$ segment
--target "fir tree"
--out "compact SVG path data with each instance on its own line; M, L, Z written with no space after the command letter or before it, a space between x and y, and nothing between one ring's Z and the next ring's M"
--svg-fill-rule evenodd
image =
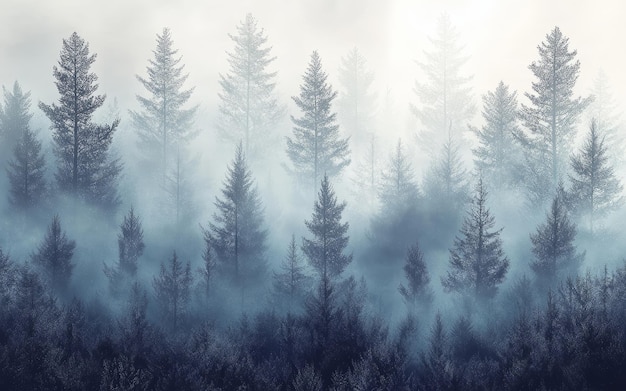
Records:
M264 150L276 141L275 127L284 115L284 108L279 103L275 86L276 72L269 72L267 69L275 59L270 53L272 48L267 45L267 37L262 29L257 28L257 21L251 14L247 14L245 19L237 27L237 35L229 35L235 45L234 50L227 53L230 71L227 75L220 75L220 117L219 127L223 137L235 143L243 140L244 152L250 161L256 161L266 155Z
M216 197L215 205L217 210L213 217L214 221L209 224L209 228L205 233L205 239L209 241L216 254L222 274L242 290L242 301L244 287L253 282L258 282L265 270L265 255L267 231L263 227L264 223L263 208L243 151L241 142L237 148L234 160L228 168L226 179L223 184L222 197Z
M122 167L118 159L112 158L110 148L114 134L119 123L117 118L112 124L100 125L93 123L92 118L95 111L102 106L105 100L105 95L95 95L98 87L96 74L90 72L90 67L95 62L96 54L90 55L88 44L74 32L68 39L64 39L59 62L53 69L57 88L60 95L59 104L48 105L40 102L39 106L52 123L54 150L57 160L56 182L61 190L105 208L115 207L119 202L117 191L117 180Z
M212 251L211 244L210 236L205 233L204 240L204 249L202 255L203 262L202 267L198 268L198 272L201 278L199 283L202 284L202 289L205 298L209 298L211 293L213 281L215 279L216 269L217 264L215 258Z
M273 272L273 285L275 293L285 300L287 307L290 312L303 298L308 289L309 279L305 272L305 268L300 257L296 243L295 235L292 235L287 254L283 262L280 266L280 273Z
M433 50L424 52L425 62L418 64L425 75L425 83L416 81L414 90L420 101L420 105L411 105L412 112L419 120L423 126L418 135L421 147L426 151L432 152L437 151L448 138L449 129L457 130L462 129L475 112L475 107L472 101L471 91L468 84L472 77L463 76L462 67L466 64L468 58L462 54L462 47L459 43L459 33L453 25L448 14L444 13L439 19L437 34L429 39ZM452 136L456 139L460 139L461 134L456 132Z
M587 112L589 121L595 120L597 129L600 133L604 135L606 144L611 146L608 152L609 162L615 167L624 163L624 159L626 147L626 139L622 131L623 125L620 114L618 105L613 95L608 78L603 71L599 71L593 83L591 94L594 100L589 104Z
M416 203L419 196L418 188L415 180L413 168L404 150L401 140L399 139L394 152L390 157L386 168L382 173L379 194L379 198L384 208L390 208L393 210L406 210L412 203Z
M473 127L469 127L478 137L479 146L473 150L476 165L482 174L487 184L493 189L501 189L514 182L518 165L521 161L521 156L515 137L519 132L517 121L517 95L515 91L509 91L509 87L501 81L494 91L490 91L483 96L483 108L482 115L486 125L479 129Z
M183 264L174 252L168 266L161 262L160 274L154 277L153 283L156 299L160 307L163 318L170 323L171 329L176 333L179 329L181 319L186 315L187 307L190 297L190 289L192 282L191 268L189 262Z
M526 180L531 186L536 185L530 190L537 193L537 199L542 202L552 194L551 189L555 189L567 172L567 159L571 151L571 144L575 134L575 126L580 115L590 102L591 98L574 97L573 92L580 70L580 62L575 59L577 50L569 51L569 39L563 35L559 28L555 27L538 48L540 59L529 66L537 80L532 85L533 93L524 93L531 105L522 104L520 115L525 129L517 136L526 148L531 160L527 175L534 176L548 176L547 180Z
M139 81L149 93L149 97L136 96L143 111L131 111L130 115L139 137L139 146L146 159L149 168L157 169L156 174L165 179L177 157L177 145L182 145L194 135L191 128L196 107L184 108L192 94L193 88L184 90L183 86L189 74L183 74L184 65L179 65L183 57L177 57L178 50L173 49L173 42L169 28L164 28L161 35L157 34L157 43L156 48L153 52L154 58L150 60L147 69L147 78L136 76Z
M337 175L350 163L348 139L341 138L336 120L336 114L332 112L332 103L337 94L327 82L327 74L323 71L320 56L315 50L311 57L311 61L303 78L304 83L300 87L300 95L292 98L302 112L303 116L299 118L291 117L294 126L292 137L287 137L287 153L293 166L293 171L303 179L312 181L313 188L317 190L317 184L322 174L332 177Z
M398 289L410 311L413 311L415 305L423 304L430 304L433 298L433 294L428 285L430 281L430 277L421 251L417 242L413 246L409 247L406 257L405 264L403 268L407 285L400 284Z
M446 291L467 292L478 299L493 298L497 292L497 287L504 279L509 267L509 260L504 254L500 237L502 229L494 230L495 220L486 205L487 194L481 177L477 185L472 207L470 208L460 231L460 236L455 237L454 246L450 251L449 264L450 268L445 278L442 278L442 283Z
M546 289L554 286L563 271L574 272L584 258L584 253L577 253L574 244L576 233L576 225L571 222L561 197L557 196L553 199L550 211L546 214L546 222L537 227L536 233L529 235L533 246L532 250L534 257L531 267L536 276L537 281L542 288Z
M30 208L37 205L45 198L47 189L45 181L45 160L41 152L41 143L37 138L34 132L30 129L29 122L32 115L30 111L30 93L23 93L18 83L15 82L12 93L4 89L5 101L4 110L0 110L0 129L4 129L5 137L3 141L3 146L13 145L13 154L8 163L7 174L10 185L9 202L15 207L22 209Z
M373 73L367 69L367 62L365 58L355 46L346 56L342 58L341 66L339 70L339 78L341 89L338 99L339 117L340 121L345 127L347 133L350 137L356 149L361 150L360 146L375 135L371 125L374 121L375 102L376 96L371 92L372 84L374 77Z
M36 251L32 256L32 262L39 267L42 274L43 279L53 291L61 294L65 293L68 287L74 266L71 261L74 253L75 245L75 241L70 240L66 237L66 233L62 231L59 215L55 215L47 231L45 238Z
M578 154L571 157L571 168L574 175L570 175L571 187L570 194L572 198L576 212L587 217L590 230L593 234L595 222L620 206L624 200L621 194L623 188L620 182L615 176L613 168L608 161L608 148L605 144L605 136L600 135L595 121L592 121L587 138Z

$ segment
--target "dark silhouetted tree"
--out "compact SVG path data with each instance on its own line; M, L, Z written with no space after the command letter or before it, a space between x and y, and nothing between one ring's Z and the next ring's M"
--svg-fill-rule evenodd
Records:
M373 73L368 70L365 58L355 46L343 57L339 71L340 90L338 100L338 110L339 120L345 128L356 150L362 150L362 146L374 135L374 130L371 125L374 123L374 113L376 109L375 101L376 97L371 90L374 77Z
M563 35L559 28L555 27L546 37L546 41L541 43L538 48L540 58L538 62L533 62L529 67L536 79L532 84L533 93L524 93L531 105L522 104L520 115L524 128L518 137L527 150L526 153L530 160L527 169L527 176L544 176L548 179L530 179L525 182L534 187L530 191L536 193L535 200L543 202L551 197L560 180L567 174L567 160L571 152L571 146L575 133L575 126L580 115L590 102L592 98L573 97L573 91L580 71L580 62L575 59L576 51L569 51L569 39Z
M418 132L418 138L421 148L431 153L438 151L448 138L449 129L454 131L453 138L460 139L460 130L465 128L467 121L473 116L475 109L472 99L471 90L468 84L472 77L463 76L462 69L468 58L462 52L463 48L459 41L459 34L453 25L448 14L444 12L438 20L436 36L429 38L433 50L424 52L424 62L417 62L425 76L424 82L416 81L414 91L419 99L419 104L411 105L412 112L419 120L423 127Z
M74 266L75 265L71 262L76 244L73 240L69 240L66 235L62 230L59 216L55 214L47 231L45 238L36 251L32 256L32 262L39 267L42 274L42 279L54 292L62 294L67 290Z
M194 134L191 128L196 107L184 108L192 94L193 88L184 90L183 86L189 74L183 74L184 65L178 65L183 57L177 57L178 50L173 49L173 43L169 28L164 28L161 35L157 34L157 43L156 48L153 52L154 58L150 60L147 69L148 78L136 77L149 93L149 97L137 96L137 100L142 108L142 112L130 111L133 124L138 131L140 151L145 154L146 162L164 182L176 160L179 145L184 145Z
M482 174L485 181L492 189L501 189L513 184L518 175L517 171L522 160L521 151L515 137L520 132L517 123L517 95L515 91L509 91L509 87L501 81L494 91L490 91L483 96L483 109L482 114L485 124L481 128L469 127L478 137L479 146L473 150L476 165Z
M120 329L122 345L124 349L131 357L135 357L147 354L152 334L152 327L147 318L148 297L145 290L138 281L135 281L130 288L130 293L127 300L124 315L119 319L118 326Z
M105 264L104 272L109 279L109 284L112 292L116 293L127 288L131 281L136 278L138 265L138 260L143 254L145 247L143 240L143 231L141 222L139 218L134 212L132 205L120 226L120 233L118 233L118 261L114 267L109 267Z
M96 74L89 71L97 56L89 55L89 45L74 32L68 39L64 39L58 66L54 66L53 72L60 97L59 104L48 105L40 102L39 106L52 123L54 150L57 160L56 182L61 190L105 208L115 207L119 202L117 191L117 182L121 167L119 160L111 156L110 149L114 134L119 123L117 118L112 124L100 125L93 123L92 118L95 111L102 106L105 100L105 95L95 95L98 87Z
M570 220L563 201L561 197L557 196L553 199L551 207L546 216L546 222L537 227L536 233L529 235L533 246L532 250L534 257L531 267L536 276L536 280L542 288L546 289L554 286L563 271L576 272L584 257L584 253L577 253L574 243L576 232L576 226Z
M222 274L233 283L240 288L243 302L246 285L259 282L263 277L266 267L265 256L267 231L263 227L264 223L263 208L243 151L241 142L237 148L234 160L228 168L222 191L222 197L216 197L215 205L217 210L213 217L214 221L209 224L209 228L205 233L205 238L209 241L216 254Z
M162 317L167 321L174 332L178 331L182 320L186 314L190 296L190 289L192 282L191 268L189 262L183 264L174 252L167 266L161 262L160 274L153 279L153 286L156 298L160 308Z
M333 177L337 175L350 163L348 139L340 136L339 127L336 123L336 115L332 110L331 105L337 94L327 82L327 74L323 71L320 57L318 53L314 50L300 89L300 95L292 98L303 114L300 118L291 117L294 126L292 137L287 137L287 153L293 166L293 172L307 181L311 181L316 193L319 179L323 174Z
M294 234L289 245L286 257L280 266L280 272L273 272L273 283L274 291L281 301L285 302L288 311L291 312L301 304L310 286L310 278L305 272L305 267L299 254Z
M421 251L417 242L408 249L403 269L406 282L406 286L401 283L398 289L403 298L408 308L410 313L414 311L416 306L423 305L427 305L431 303L433 299L433 295L432 291L429 287L430 277Z
M220 75L220 115L219 128L223 137L234 143L243 142L244 151L249 160L254 162L268 155L265 150L277 141L276 126L284 114L284 107L279 104L278 97L275 88L276 72L269 72L268 68L276 58L271 56L271 46L267 46L267 37L262 29L257 28L257 21L251 14L247 14L245 19L237 27L237 35L229 35L235 45L233 52L228 52L229 73L225 75Z
M483 185L482 177L480 178L476 187L476 193L473 199L473 203L463 223L459 236L455 238L454 247L450 250L449 269L445 278L442 278L442 283L446 291L455 291L461 293L468 293L477 299L491 299L497 292L497 287L504 279L509 267L509 260L504 254L500 237L502 229L494 230L495 220L486 205L487 197L487 192Z
M23 93L18 83L15 82L12 93L4 89L5 102L4 109L0 111L0 129L4 130L5 136L2 141L3 149L13 144L12 157L8 162L7 173L10 185L9 202L15 207L22 209L32 208L37 205L46 197L47 191L45 179L45 160L41 151L41 143L29 126L29 121L32 116L30 112L30 93Z
M204 249L202 255L203 264L198 270L200 277L199 283L205 299L209 298L211 294L213 284L216 277L216 269L217 263L211 245L211 237L205 231L204 240Z
M605 137L597 130L596 122L592 121L589 132L579 153L571 157L571 165L572 173L570 177L571 185L570 194L574 210L579 214L587 218L589 229L593 233L596 221L619 207L623 201L621 194L623 188L620 182L616 177L612 166L608 160L608 147L605 143Z

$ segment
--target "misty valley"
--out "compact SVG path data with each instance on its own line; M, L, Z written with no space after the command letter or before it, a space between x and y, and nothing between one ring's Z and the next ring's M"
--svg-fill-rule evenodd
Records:
M215 106L210 108L188 79L191 71L174 29L156 31L143 68L119 67L133 76L131 103L107 96L99 76L101 54L80 31L69 34L59 43L59 57L49 59L48 86L6 79L0 104L0 390L626 390L626 246L624 193L626 130L608 75L599 72L589 93L577 89L578 76L587 71L576 50L583 47L558 27L543 32L532 61L517 68L533 80L519 94L505 79L488 88L477 87L465 69L469 54L453 16L443 12L428 35L428 44L413 55L415 74L409 101L376 88L378 75L362 50L346 41L338 70L326 65L323 45L293 62L299 85L282 82L272 37L251 13L228 31L226 52L211 52L228 66L216 75ZM407 128L406 137L390 136L393 128ZM406 125L398 112L410 111ZM0 65L14 60L2 55Z

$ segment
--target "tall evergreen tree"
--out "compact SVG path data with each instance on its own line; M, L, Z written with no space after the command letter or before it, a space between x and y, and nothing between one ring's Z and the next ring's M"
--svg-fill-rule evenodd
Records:
M122 288L126 288L129 283L136 277L138 266L138 260L143 254L145 247L143 240L143 231L141 222L139 218L134 212L132 205L120 226L120 233L118 233L118 261L114 267L104 266L104 274L109 278L110 287L112 291L117 293Z
M592 85L591 94L594 98L588 107L587 111L589 120L595 120L597 129L605 138L605 143L611 147L608 152L609 162L615 167L624 163L626 147L626 136L622 135L623 124L620 116L619 107L613 95L608 78L603 71L599 71Z
M485 124L480 128L469 127L478 137L479 146L473 150L476 164L490 188L495 189L500 189L514 183L516 179L518 166L521 162L521 152L515 138L519 131L517 123L517 95L515 91L509 91L509 87L501 81L494 91L490 91L483 96L483 109L482 114Z
M527 150L527 155L531 159L527 174L531 176L548 176L547 180L529 179L527 183L536 185L533 191L539 194L537 199L542 202L550 197L560 181L567 174L567 159L571 152L571 144L575 134L575 126L580 115L590 102L591 98L574 97L573 92L580 70L580 62L575 59L577 50L569 51L569 39L563 35L559 28L555 27L546 37L546 41L541 43L538 47L540 57L538 62L533 62L529 67L536 79L532 84L532 93L524 93L531 105L521 104L520 117L525 127L518 136Z
M429 305L433 298L433 294L428 285L430 281L430 277L421 251L417 242L413 246L409 247L406 257L405 264L403 268L407 285L400 284L398 289L411 313L416 305Z
M176 333L179 329L180 323L182 319L186 315L187 307L190 297L190 289L192 282L190 263L182 264L175 251L167 266L161 262L160 274L153 279L153 286L156 298L161 310L161 314L166 321L170 323L171 329Z
M8 161L7 174L10 185L9 201L15 207L23 209L32 207L38 204L45 198L47 189L45 179L45 160L41 152L41 143L37 138L34 132L30 129L29 122L32 115L30 111L30 92L23 93L19 84L15 81L12 93L4 89L5 102L4 109L0 111L0 129L3 129L5 136L2 142L3 148L13 145L12 158Z
M75 241L71 240L66 237L66 233L62 231L59 215L55 215L47 231L45 238L36 251L32 256L32 262L39 267L42 274L43 281L54 291L60 294L64 294L69 284L74 266L72 259L76 245Z
M276 72L269 72L268 68L276 58L271 56L271 46L267 46L268 39L263 30L258 28L256 19L251 14L247 14L245 19L237 27L237 35L229 35L235 46L233 51L227 53L230 68L228 74L220 76L221 91L218 95L220 99L220 119L219 126L222 136L235 144L243 140L244 151L249 160L256 161L266 155L265 150L278 140L274 130L284 114L284 107L280 105L275 87Z
M423 127L418 133L420 144L423 149L430 152L436 151L447 141L449 128L455 131L454 138L459 139L461 135L459 130L464 128L466 123L473 115L475 111L471 90L468 84L472 77L463 76L462 69L468 59L462 52L462 46L459 42L459 34L452 23L448 14L444 13L439 17L437 34L429 39L433 50L424 52L425 61L418 64L425 75L425 83L416 81L414 91L419 99L420 105L411 105L412 112L420 121Z
M367 69L367 62L365 58L355 46L343 57L339 71L339 79L341 88L338 99L338 108L339 120L345 128L347 133L350 137L353 146L358 150L374 135L374 130L372 127L374 120L374 113L376 109L375 101L376 97L371 90L374 77L373 73Z
M223 184L222 197L216 197L215 205L217 210L213 217L214 221L209 224L209 228L205 232L205 239L209 241L216 254L222 274L242 290L242 301L244 287L253 282L258 282L265 270L265 255L267 231L263 227L264 223L263 208L243 151L243 146L240 142L237 148L234 160L228 168L226 178Z
M449 270L445 278L442 278L442 283L446 291L466 292L478 299L490 299L497 293L497 287L504 279L509 267L509 261L503 252L500 236L502 229L494 230L495 221L486 204L488 194L480 177L476 187L476 193L473 199L473 203L463 223L459 236L454 240L454 247L450 249Z
M194 134L192 127L196 107L184 108L188 101L194 89L182 89L189 74L183 74L184 65L179 65L183 57L177 57L178 50L173 49L173 42L169 28L164 28L161 35L157 34L157 43L156 48L153 52L154 58L150 60L147 69L147 78L136 76L139 81L149 93L149 97L136 96L143 111L131 111L130 115L139 137L139 146L146 159L149 168L156 169L156 173L164 181L177 157L179 145L184 145Z
M322 174L332 177L337 175L350 163L348 139L340 136L339 127L336 123L336 115L332 110L331 105L337 94L327 82L327 74L323 71L320 56L315 50L303 79L304 83L300 87L300 96L291 97L302 112L303 116L299 118L291 117L294 124L293 137L287 137L287 153L292 163L294 172L304 179L312 181L313 188L317 189L318 181Z
M295 236L293 234L289 245L287 255L280 266L280 272L273 272L273 284L275 293L287 304L287 309L291 312L294 308L304 297L306 292L308 291L309 279L305 272L305 267L298 252Z
M608 148L605 143L605 136L601 136L595 121L592 121L588 135L579 153L571 157L571 166L573 175L570 175L571 187L570 191L576 212L587 217L589 228L593 234L595 222L620 206L624 200L621 194L623 187L615 175L612 166L608 161Z
M40 102L39 106L52 123L54 150L57 160L56 182L61 190L105 208L115 207L118 203L117 182L121 167L119 160L111 156L110 149L114 133L119 123L119 118L110 124L100 125L93 123L92 118L95 111L102 106L105 100L105 95L95 95L98 87L96 74L89 71L91 66L95 62L96 54L89 55L89 45L74 32L68 39L64 39L58 66L53 66L53 73L56 80L55 84L60 95L59 104L48 105Z
M563 272L575 272L584 257L584 253L577 253L574 243L576 232L576 226L570 220L562 198L557 195L553 199L550 211L546 214L546 222L537 227L536 233L531 234L530 238L533 246L532 250L534 257L531 267L536 276L537 281L543 289L553 287Z

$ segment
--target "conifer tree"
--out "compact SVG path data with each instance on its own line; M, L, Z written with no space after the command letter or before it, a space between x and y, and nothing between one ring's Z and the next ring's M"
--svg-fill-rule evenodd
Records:
M143 254L145 247L143 240L143 231L141 222L139 218L134 212L132 205L120 226L120 232L118 235L118 261L114 267L104 266L104 274L109 278L110 288L115 293L119 293L120 288L126 288L126 285L136 278L138 266L138 260Z
M36 251L32 256L33 263L38 266L42 274L43 281L54 291L61 294L65 293L71 277L74 265L71 261L74 253L75 245L75 241L70 240L66 237L66 233L62 231L59 215L55 215L47 231L45 238Z
M303 299L306 292L307 292L310 280L305 272L305 268L300 257L295 238L293 234L289 245L287 255L280 266L280 272L273 272L273 285L275 293L285 300L289 311Z
M216 197L215 205L217 210L209 227L205 232L205 239L209 241L216 254L221 273L229 280L242 289L242 300L245 286L261 279L266 267L265 260L265 253L267 232L264 228L263 208L243 151L243 146L240 142L237 148L234 160L228 168L222 191L222 197Z
M569 51L569 39L563 35L559 28L555 27L546 37L546 41L541 43L538 48L540 58L538 62L533 62L529 67L536 79L532 84L532 92L524 93L531 105L522 104L519 114L524 126L523 130L518 136L531 160L526 173L531 176L548 176L546 180L531 179L526 182L534 186L533 191L538 193L537 200L542 202L550 197L553 193L550 189L555 189L567 173L567 159L571 152L571 144L575 135L575 126L580 115L590 102L591 98L574 97L573 92L580 70L580 61L575 59L577 50Z
M117 183L121 168L119 160L111 156L110 149L114 134L119 123L119 118L110 124L100 125L93 123L92 118L95 111L102 106L105 100L105 95L95 95L98 87L96 74L89 71L97 56L89 53L89 45L74 32L68 39L64 39L58 66L54 66L53 73L56 80L55 84L60 95L59 104L48 105L40 102L39 106L52 123L54 150L57 160L56 182L59 188L65 192L105 208L115 207L119 202L117 191Z
M624 202L621 193L623 188L620 182L616 177L612 166L608 161L608 148L605 143L605 136L601 136L595 121L592 121L588 135L579 153L571 157L571 166L573 175L570 175L571 186L570 195L574 204L574 210L587 218L589 229L593 234L595 222L620 206Z
M418 132L419 145L425 150L432 153L438 151L448 138L450 130L454 131L453 138L460 139L461 135L459 130L464 128L468 120L473 116L475 109L472 99L471 90L468 84L471 78L463 75L462 69L468 59L462 52L462 46L459 42L459 35L448 14L444 13L440 17L437 24L437 34L429 39L433 49L424 53L425 62L417 63L425 75L425 79L419 79L415 84L414 91L419 99L419 104L411 105L411 111L419 120L422 126Z
M382 171L379 198L384 208L391 208L393 211L399 209L403 211L412 203L416 202L419 196L419 192L415 179L413 167L409 159L404 150L401 140L399 139L394 152L390 157L386 169Z
M213 281L215 279L216 269L217 264L211 246L211 241L209 235L208 237L205 232L204 241L204 249L202 255L203 262L202 267L198 268L198 272L200 276L200 280L201 288L203 292L205 298L209 298L211 294Z
M45 160L41 151L41 143L37 138L34 132L30 129L29 122L32 115L30 111L30 92L23 93L19 84L15 82L12 93L4 89L5 102L4 109L0 111L0 129L4 130L5 136L2 142L4 148L13 145L12 158L8 161L7 174L10 185L9 202L15 207L22 209L30 208L37 205L45 198L47 189L44 176L45 172Z
M268 71L268 67L273 63L276 58L271 56L271 46L267 46L267 37L263 29L257 27L257 21L251 14L247 14L245 19L237 27L237 35L229 35L235 46L233 51L228 53L229 73L225 75L220 75L220 119L219 126L222 136L233 143L243 142L244 152L250 161L256 161L266 155L265 150L278 140L274 128L284 115L284 107L280 105L275 88L276 84L275 80L277 73Z
M160 307L163 318L170 323L171 329L177 333L182 318L186 315L187 307L190 297L190 289L192 282L190 263L183 264L179 259L175 251L167 266L162 262L159 275L154 277L153 284L157 301Z
M376 206L379 196L379 190L381 178L379 164L379 151L377 139L374 135L372 135L364 152L354 168L351 179L353 184L353 194L363 203L363 212L371 210Z
M472 206L469 210L460 231L460 236L455 237L454 246L450 251L449 269L445 278L442 278L442 283L446 291L466 292L478 299L488 299L494 297L497 292L497 287L504 279L509 267L509 261L503 252L500 236L502 229L494 230L495 221L486 204L488 194L480 177L477 184Z
M606 145L610 146L608 153L609 163L615 167L624 163L626 146L626 136L623 135L623 125L618 104L615 99L607 76L603 71L599 71L593 82L591 93L593 100L588 107L588 120L595 120L597 130L604 135Z
M156 173L164 182L177 157L179 145L184 145L194 134L192 127L196 107L184 108L195 89L182 89L189 74L183 74L184 65L179 65L183 57L177 57L178 51L173 48L173 42L169 28L164 28L161 34L157 34L157 43L156 48L153 52L154 58L150 60L147 69L147 79L137 75L139 81L149 93L148 97L136 96L143 111L131 111L130 115L139 137L139 146L145 158L149 168L156 169Z
M530 265L540 286L545 289L553 287L563 272L575 272L584 257L584 253L577 253L574 242L577 231L575 225L570 220L562 198L557 195L553 199L551 207L546 216L546 222L537 227L536 233L530 235L534 259Z
M361 146L374 135L374 130L371 125L374 121L375 103L376 96L371 90L374 77L373 73L367 69L367 62L365 58L355 46L343 57L339 71L339 79L341 88L338 99L338 109L339 119L357 150L362 150Z
M292 137L287 137L287 153L293 166L293 172L305 180L311 182L316 192L319 179L323 174L333 177L337 175L350 163L348 138L341 138L339 127L336 123L336 115L332 110L332 103L337 94L327 82L327 74L323 71L320 56L315 50L311 55L311 60L303 78L300 95L291 97L302 112L302 117L298 118L291 116L294 125Z
M430 304L433 298L433 294L428 285L430 281L430 277L421 251L417 242L413 246L409 247L406 257L405 264L403 268L407 285L400 284L398 289L410 311L414 310L414 306L420 304L425 305Z
M482 174L487 184L493 189L500 189L512 184L516 179L518 166L521 162L521 154L515 136L520 132L517 123L517 95L515 91L509 91L509 87L501 81L494 91L490 91L483 96L483 109L482 114L485 124L480 128L469 127L478 137L479 146L473 150L476 165Z

